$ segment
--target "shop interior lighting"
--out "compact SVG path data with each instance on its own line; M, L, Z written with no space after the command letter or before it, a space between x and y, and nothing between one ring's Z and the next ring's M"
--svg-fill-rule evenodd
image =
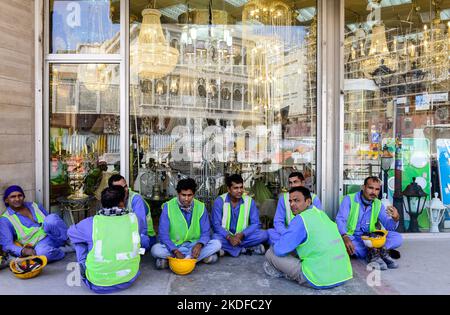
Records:
M184 4L178 4L176 5L175 5L160 9L161 14L165 16L174 20L178 20L178 16L187 11L187 6Z
M224 1L236 7L240 7L247 3L249 1L247 0L226 0Z
M440 14L441 20L450 20L450 9L445 9L441 11Z
M382 0L381 5L381 7L387 7L400 5L409 4L411 3L411 0Z
M297 15L297 20L301 22L304 22L312 20L316 13L316 8L314 7L306 7L308 8L304 8L297 10L298 16Z

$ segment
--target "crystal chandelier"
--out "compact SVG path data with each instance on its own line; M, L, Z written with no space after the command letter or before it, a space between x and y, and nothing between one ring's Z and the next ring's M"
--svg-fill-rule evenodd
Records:
M96 55L104 53L107 36L103 24L104 13L107 12L105 2L100 2L98 3L93 3L89 8L89 26L88 31L89 37L88 44L80 45L80 53ZM108 65L104 64L88 63L90 64L82 64L79 66L78 77L79 82L88 90L93 92L98 91L105 91L109 86L111 80L112 74L111 70L108 70Z
M283 38L290 38L289 34L293 21L293 11L287 4L282 1L260 0L254 0L249 2L244 6L242 15L243 31L243 37L247 52L249 98L248 100L254 111L269 109L279 108L283 93L283 88L284 50L285 50Z
M138 71L140 80L161 78L173 71L178 61L179 53L177 49L170 46L166 41L160 21L161 14L158 10L147 7L142 12L143 19L138 39L139 49L139 69Z
M373 26L372 30L372 34L370 36L370 47L367 59L361 62L362 68L365 75L370 79L375 70L381 66L387 67L392 71L396 71L398 67L396 60L392 56L388 48L386 38L386 33L385 26L382 24Z

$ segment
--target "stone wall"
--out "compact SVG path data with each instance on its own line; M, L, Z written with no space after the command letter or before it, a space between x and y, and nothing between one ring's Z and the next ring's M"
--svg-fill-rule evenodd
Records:
M34 0L0 0L0 195L3 201L3 191L8 185L17 184L22 186L28 200L33 200L35 196L35 159L34 138L35 134L34 119L35 104L34 99L34 17ZM3 202L0 202L0 213L4 210Z

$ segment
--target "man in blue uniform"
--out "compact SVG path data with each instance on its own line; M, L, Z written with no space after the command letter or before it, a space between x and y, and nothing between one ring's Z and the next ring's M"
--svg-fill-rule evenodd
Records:
M269 243L274 244L286 230L293 216L290 206L289 201L289 192L279 194L279 197L275 215L273 220L274 228L268 230L269 238ZM299 172L292 172L289 176L288 180L290 189L294 187L305 187L305 180L303 174ZM313 206L320 210L322 209L322 205L320 200L318 196L311 193L312 203Z
M229 192L220 196L214 201L212 216L212 221L214 233L213 238L221 241L222 247L221 256L226 252L232 256L236 257L241 253L253 253L262 255L266 252L263 243L267 242L268 236L266 229L262 231L259 216L259 212L253 199L244 194L243 178L239 175L235 174L226 178L226 184Z
M5 251L14 256L23 257L37 255L42 255L46 256L48 261L51 262L63 259L65 255L63 248L67 240L67 227L63 220L55 214L49 214L42 206L32 202L25 202L25 193L21 187L15 185L7 188L4 193L4 201L7 208L0 218L0 246Z

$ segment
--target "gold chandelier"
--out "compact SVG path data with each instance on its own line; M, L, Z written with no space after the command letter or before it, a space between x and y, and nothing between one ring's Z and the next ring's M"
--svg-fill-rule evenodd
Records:
M282 100L283 90L284 43L283 38L289 38L290 27L293 25L293 11L287 4L282 1L262 0L254 0L249 2L244 6L242 15L243 29L243 37L247 52L248 80L249 97L248 101L255 111L279 108ZM252 26L254 23L263 25L261 28Z
M112 77L112 72L110 68L109 70L107 64L88 63L79 65L78 75L78 79L81 84L88 90L92 92L100 91L100 92L104 91L109 87ZM102 51L97 44L93 44L84 46L85 53L93 54L97 54Z
M362 68L365 75L370 78L372 77L372 73L379 67L383 65L387 67L392 71L396 71L398 67L396 60L392 56L388 48L386 37L386 32L384 24L380 24L373 26L372 31L370 38L371 42L367 60L362 61Z
M179 53L177 49L170 46L166 41L160 21L161 14L157 9L145 8L142 12L143 19L138 39L139 49L139 69L138 71L140 80L161 78L173 71L178 61Z

